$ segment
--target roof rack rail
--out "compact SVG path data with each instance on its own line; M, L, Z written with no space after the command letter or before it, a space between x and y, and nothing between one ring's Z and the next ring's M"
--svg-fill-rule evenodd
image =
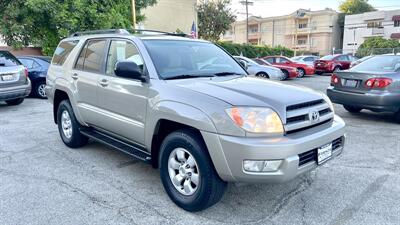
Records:
M190 35L183 33L175 33L174 31L174 33L162 31L147 29L132 29L132 33L142 33L146 32L151 33L156 33L162 35L176 36L185 37L190 37Z
M107 29L103 30L93 30L80 32L76 32L70 35L70 37L74 37L86 35L99 34L130 34L127 30L123 29Z

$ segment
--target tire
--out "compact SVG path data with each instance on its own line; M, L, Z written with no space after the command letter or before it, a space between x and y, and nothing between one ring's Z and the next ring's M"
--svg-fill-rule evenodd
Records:
M190 129L183 129L171 133L164 139L160 149L160 156L159 160L160 170L160 176L164 187L171 200L177 205L185 210L193 212L203 210L217 203L223 196L228 183L220 179L214 167L202 137L196 132ZM183 187L186 182L190 185L191 189L185 190ZM173 177L178 177L175 185L173 181ZM183 152L182 157L178 157L179 152ZM197 178L197 186L194 177L195 174ZM187 173L187 170L192 171L191 175ZM195 161L189 160L191 155ZM196 165L188 167L189 164ZM187 164L188 161L193 162Z
M255 75L258 77L260 77L269 79L270 78L268 74L264 72L260 72Z
M45 90L46 82L42 81L38 83L35 86L34 93L35 97L42 98L40 99L45 99L47 98L47 94L46 96Z
M335 66L333 72L337 72L341 70L341 67L340 66L336 66L336 68Z
M304 69L303 68L299 68L297 69L298 71L298 76L296 77L300 78L304 77L306 73Z
M343 105L343 106L348 112L353 113L359 113L362 109L363 108L347 105Z
M21 104L24 100L24 98L20 98L16 99L4 101L9 105L12 106Z
M398 111L394 114L394 118L397 123L400 123L400 110Z
M318 75L322 75L324 73L321 71L316 71L315 73Z
M285 75L283 79L281 80L285 80L289 79L289 72L286 70L282 70L283 74Z
M88 143L88 138L80 133L79 129L80 125L77 120L75 116L71 105L69 100L63 100L59 105L57 112L57 120L58 128L61 138L65 145L71 148L78 148L83 146Z

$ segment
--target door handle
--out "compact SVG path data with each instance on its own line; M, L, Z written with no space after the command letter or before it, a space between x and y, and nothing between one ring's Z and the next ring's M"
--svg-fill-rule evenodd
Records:
M73 73L71 77L75 80L79 79L78 78L78 74L76 73L74 73L74 75Z
M103 87L109 86L108 85L108 80L104 79L103 78L100 82L99 80L99 84Z

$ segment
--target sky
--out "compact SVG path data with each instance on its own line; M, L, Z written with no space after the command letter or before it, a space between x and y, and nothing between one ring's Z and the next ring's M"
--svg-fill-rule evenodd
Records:
M249 12L251 15L265 17L285 15L295 12L299 8L315 10L319 10L327 8L331 8L335 10L339 11L338 8L342 0L250 0L254 2L253 6L249 6ZM369 0L369 3L379 10L387 10L400 9L400 0ZM237 14L239 20L245 19L245 6L240 4L240 0L232 0L231 7Z

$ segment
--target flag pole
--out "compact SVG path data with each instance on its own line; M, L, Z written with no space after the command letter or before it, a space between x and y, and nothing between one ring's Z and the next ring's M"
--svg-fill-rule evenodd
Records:
M136 29L136 13L135 4L135 0L133 0L131 1L132 7L132 18L133 26L132 24L133 29Z

